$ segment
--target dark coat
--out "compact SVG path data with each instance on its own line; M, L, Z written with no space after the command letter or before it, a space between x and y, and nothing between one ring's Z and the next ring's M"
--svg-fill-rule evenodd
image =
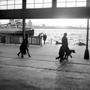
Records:
M20 47L20 51L22 54L26 54L26 47L27 49L25 42L26 41L23 41Z

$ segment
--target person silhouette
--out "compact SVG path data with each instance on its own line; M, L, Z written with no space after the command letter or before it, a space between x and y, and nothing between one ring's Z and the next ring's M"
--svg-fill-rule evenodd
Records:
M64 61L64 56L69 48L68 49L68 44L67 33L64 33L63 37L62 38L62 45L59 50L59 57L56 57L56 59L59 59L60 57L60 61L61 63L63 59Z
M19 56L19 54L21 54L21 58L23 58L26 53L26 49L25 40L23 40L19 48L20 50L17 55Z
M20 50L17 55L18 55L18 57L21 52L21 57L22 59L27 52L28 54L28 56L31 57L31 56L29 52L28 45L29 47L28 40L28 35L26 34L25 38L22 42L19 48Z
M66 52L67 48L68 48L68 44L67 33L64 33L64 36L62 38L62 46L65 52Z
M46 33L44 34L43 35L44 44L45 44L47 37Z
M28 50L29 45L28 38L28 34L26 34L25 39L26 50L29 57L31 57L30 53L29 52L29 48Z

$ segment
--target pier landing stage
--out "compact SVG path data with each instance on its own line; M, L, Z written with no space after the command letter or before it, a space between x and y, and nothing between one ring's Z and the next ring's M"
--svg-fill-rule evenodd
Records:
M82 52L82 48L78 47L74 48L76 51L76 53L72 55L73 57L74 58L69 58L69 61L66 63L61 63L57 60L55 58L58 54L59 46L55 45L46 45L42 46L30 45L29 49L30 51L31 57L30 59L27 55L22 59L16 55L19 50L19 46L17 45L0 45L0 90L90 90L90 60L85 60L81 57L84 55L78 52ZM84 50L84 47L83 48Z

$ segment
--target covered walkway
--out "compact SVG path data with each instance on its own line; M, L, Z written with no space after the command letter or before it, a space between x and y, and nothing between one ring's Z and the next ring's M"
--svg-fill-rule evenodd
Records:
M73 56L73 59L69 58L69 62L61 64L58 60L55 60L56 55L57 57L59 46L55 45L46 45L42 47L38 46L30 46L31 58L28 58L28 56L25 56L24 60L17 56L17 54L19 46L17 45L0 45L0 90L90 90L90 60L84 60L83 57L84 52L85 48L86 47L75 47L76 53L71 55Z

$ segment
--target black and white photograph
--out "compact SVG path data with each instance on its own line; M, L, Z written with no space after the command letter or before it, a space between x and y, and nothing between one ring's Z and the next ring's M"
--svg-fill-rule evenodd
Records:
M90 0L0 0L0 90L90 90Z

